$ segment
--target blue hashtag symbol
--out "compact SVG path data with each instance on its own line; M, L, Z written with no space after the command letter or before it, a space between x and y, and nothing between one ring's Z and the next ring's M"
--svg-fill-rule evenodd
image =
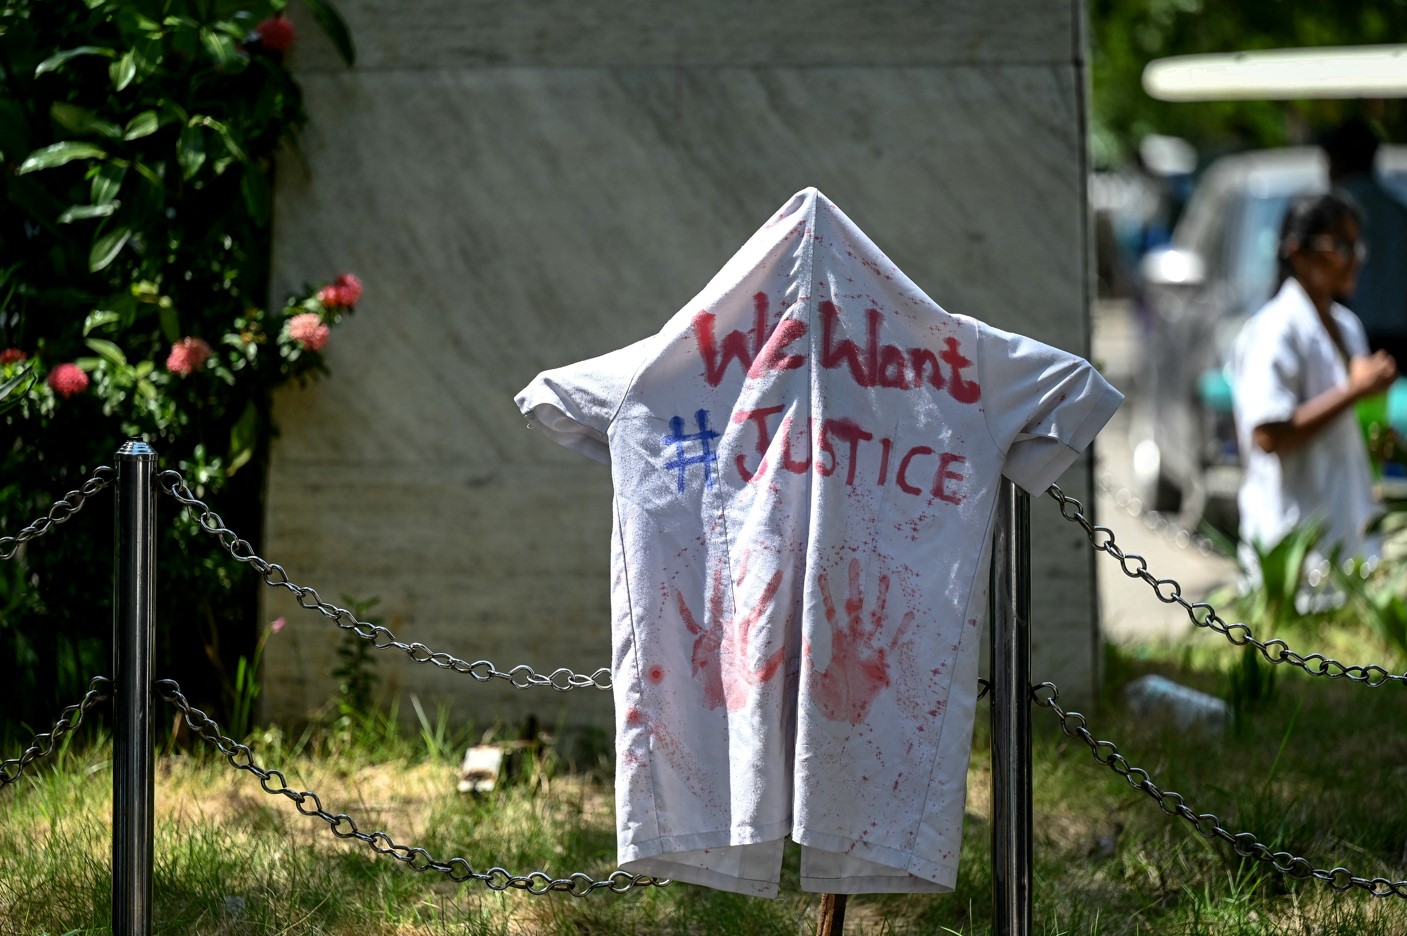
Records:
M687 468L697 464L703 467L705 488L713 487L713 468L717 462L717 454L711 449L710 441L719 437L719 433L708 428L708 411L701 409L694 414L699 431L685 436L683 430L683 419L677 415L670 420L671 433L663 437L663 444L676 446L675 457L662 467L669 469L676 469L678 473L678 493L685 492ZM700 448L695 454L687 454L685 446L696 442Z

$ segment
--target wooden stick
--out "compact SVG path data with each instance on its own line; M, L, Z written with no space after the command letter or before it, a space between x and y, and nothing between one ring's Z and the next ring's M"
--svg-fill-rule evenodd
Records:
M843 931L845 910L847 895L839 894L823 893L820 914L818 922L817 936L841 936Z

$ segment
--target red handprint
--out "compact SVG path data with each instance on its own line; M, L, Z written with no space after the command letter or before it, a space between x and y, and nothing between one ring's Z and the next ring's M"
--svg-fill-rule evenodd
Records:
M692 657L692 674L704 682L704 703L712 710L726 704L727 711L735 711L745 706L753 688L771 679L779 669L785 657L785 645L779 647L754 668L750 656L754 628L774 603L783 575L780 569L774 573L755 606L743 613L736 606L732 617L725 617L725 604L728 588L724 573L724 563L719 563L714 570L706 623L713 622L706 628L700 626L679 590L675 589L679 612L689 632L696 635ZM735 586L739 592L747 574L748 560L744 557Z
M832 631L830 660L825 670L819 673L816 697L823 714L832 721L846 721L855 726L864 720L877 695L890 684L887 652L896 649L915 617L912 611L906 613L886 644L875 646L885 626L887 592L890 582L888 575L879 575L876 604L867 627L863 617L864 599L861 581L862 564L854 558L849 563L849 591L845 606L847 621L843 627L838 621L827 574L821 573L818 579L827 621Z

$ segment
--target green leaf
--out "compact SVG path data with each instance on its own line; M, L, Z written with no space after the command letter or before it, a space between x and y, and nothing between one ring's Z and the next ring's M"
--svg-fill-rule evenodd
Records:
M100 118L90 110L73 104L62 102L54 102L50 109L51 116L60 126L72 132L81 134L96 133L115 139L121 136L121 132L116 124Z
M169 305L159 306L158 316L161 332L168 342L173 344L180 340L181 336L179 324L179 317L175 308Z
M135 55L136 64L140 74L150 74L160 66L164 58L165 47L158 32L157 34L136 40L132 49Z
M356 55L355 47L349 30L345 22L333 5L325 0L304 0L304 4L310 11L314 19L331 41L346 64L350 66L355 63Z
M205 145L202 131L200 126L188 126L182 129L177 145L177 158L182 170L183 178L188 180L196 174L206 159Z
M120 190L126 171L126 167L113 161L99 163L92 179L90 199L94 205L106 204L113 201Z
M246 404L244 411L231 429L227 474L232 475L252 458L259 435L259 417L255 405L251 402Z
M82 332L86 336L93 330L119 321L121 317L119 313L111 310L94 310L86 317Z
M83 46L59 52L42 61L36 68L34 77L39 77L47 72L56 70L66 62L75 57L90 55L99 55L111 58L116 57L117 53L114 49L94 46Z
M238 48L232 38L226 34L203 28L199 31L201 43L218 67L226 68L240 60Z
M211 117L198 117L193 119L203 125L216 131L231 154L240 161L247 161L247 157L241 147L235 142L227 125Z
M155 132L159 126L159 119L157 113L151 109L140 113L129 121L122 135L123 140L133 140L147 136Z
M110 216L119 206L121 202L111 201L100 205L79 205L71 207L62 213L58 219L58 223L65 224L77 220Z
M157 188L162 189L164 184L160 174L150 167L143 163L138 162L133 164L133 169L141 175Z
M94 240L89 257L89 271L95 272L106 267L113 261L132 235L131 229L125 226L115 228L101 235Z
M136 60L134 52L128 51L110 65L109 70L110 76L117 91L122 91L133 81L136 75Z
M124 367L128 364L125 355L115 343L103 339L89 338L85 340L86 345L102 358L119 367Z
M33 362L29 362L14 377L0 384L0 413L19 403L35 381Z
M31 153L19 167L18 174L60 166L77 159L104 158L107 154L103 149L95 144L81 141L62 141L42 148Z

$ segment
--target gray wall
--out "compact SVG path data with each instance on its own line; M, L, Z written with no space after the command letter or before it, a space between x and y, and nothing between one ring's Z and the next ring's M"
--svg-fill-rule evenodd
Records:
M380 596L383 618L398 637L473 660L590 670L609 662L608 543L611 492L608 471L527 430L511 399L539 370L607 351L658 329L790 194L810 184L826 193L943 306L1087 355L1089 340L1081 4L1012 0L632 3L338 0L359 45L359 65L346 70L312 24L301 18L294 58L312 119L297 156L280 164L276 207L274 295L350 269L367 284L360 311L333 334L328 354L332 377L279 395L264 554L327 598ZM1048 498L1033 499L1035 671L1078 699L1091 691L1098 659L1091 554ZM535 712L544 719L608 725L609 694L488 686L387 652L376 654L384 686L483 724ZM301 717L330 698L338 632L270 591L263 617L287 616L291 624L266 649L266 715ZM1068 472L1063 486L1081 496L1089 490L1087 461Z

